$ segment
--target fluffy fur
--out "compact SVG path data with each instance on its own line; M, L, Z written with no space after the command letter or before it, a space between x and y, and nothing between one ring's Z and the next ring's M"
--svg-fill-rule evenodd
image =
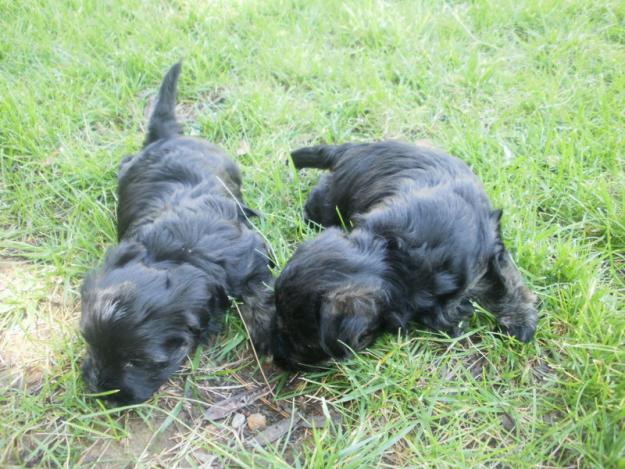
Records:
M148 134L141 152L122 161L118 176L118 245L109 251L103 266L88 275L81 289L82 304L81 331L88 345L88 355L83 366L84 377L90 389L96 392L119 390L109 397L119 403L133 403L146 400L178 369L188 353L211 333L219 330L220 320L232 297L243 300L242 312L256 348L263 353L268 349L269 327L273 313L272 278L268 265L267 249L262 239L248 223L247 216L254 213L244 205L240 192L241 176L238 168L222 149L205 141L181 136L175 113L176 86L181 64L175 64L164 78L155 108L150 118Z
M317 237L299 247L276 282L277 313L273 334L273 351L276 362L287 369L345 356L352 350L360 350L369 345L383 332L404 328L413 321L454 336L463 331L473 313L472 300L493 312L504 330L526 343L534 335L537 318L534 295L527 289L502 241L499 227L501 211L494 210L480 182L464 162L435 149L394 142L381 142L369 144L324 145L296 150L292 155L296 168L311 167L330 170L312 191L305 206L305 215L308 220L329 228ZM337 227L342 221L354 227L348 234Z

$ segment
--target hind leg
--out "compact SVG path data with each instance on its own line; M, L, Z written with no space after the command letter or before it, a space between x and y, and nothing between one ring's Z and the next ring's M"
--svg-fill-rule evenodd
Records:
M330 195L331 174L327 174L322 176L318 183L314 188L306 201L304 209L304 217L307 222L315 223L324 227L335 226L340 226L340 221L337 214L335 205L332 203Z
M526 286L509 253L505 249L491 259L487 272L477 285L475 291L471 292L480 305L492 312L503 329L522 342L528 342L533 338L536 328L537 320L536 297Z

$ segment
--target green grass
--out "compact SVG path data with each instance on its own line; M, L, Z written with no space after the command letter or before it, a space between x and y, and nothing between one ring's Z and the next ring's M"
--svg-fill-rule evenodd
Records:
M149 435L139 451L119 459L145 466L198 467L207 455L228 466L362 467L389 466L625 467L625 3L618 0L387 1L379 0L138 1L0 1L0 253L10 268L0 271L0 345L5 367L8 355L33 354L39 371L30 382L4 387L0 393L0 465L90 466L90 455L113 457L110 449ZM278 388L278 404L287 409L308 405L335 416L331 425L253 451L226 425L211 426L196 417L206 404L219 399L219 387L261 380L239 320L231 315L224 332L153 400L132 410L107 410L85 395L78 369L84 346L77 333L78 285L114 241L115 173L120 158L139 149L145 127L144 108L167 68L182 57L184 61L179 97L188 132L218 143L236 157L243 170L245 197L265 215L258 223L282 267L298 243L314 234L301 223L301 204L319 175L313 171L297 174L285 164L290 149L308 143L397 138L409 141L426 138L468 162L482 179L495 204L504 209L504 235L511 251L542 303L537 339L527 346L496 336L490 316L479 314L466 340L453 341L417 330L403 337L387 336L367 352L327 371L290 377L275 371L268 377ZM16 347L16 337L29 337L39 345Z

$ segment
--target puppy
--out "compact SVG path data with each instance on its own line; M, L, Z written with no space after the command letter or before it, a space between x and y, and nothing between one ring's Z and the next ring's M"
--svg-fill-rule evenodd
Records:
M89 388L95 392L118 390L107 397L119 404L137 403L146 400L174 373L197 344L219 329L220 320L232 297L243 300L242 313L257 351L264 352L268 349L271 319L274 311L272 290L273 278L269 270L267 248L260 235L252 229L247 218L254 213L244 205L241 194L241 175L237 166L222 149L203 140L182 136L175 114L176 87L181 65L176 63L164 77L156 104L149 121L149 128L142 152L121 161L118 177L118 245L109 251L103 266L87 276L81 289L82 309L80 328L88 346L88 355L83 366L83 374Z
M305 204L305 218L329 229L299 247L276 282L276 320L273 327L273 351L275 362L285 368L295 368L345 356L369 346L382 332L405 328L412 320L455 337L463 331L473 313L472 300L493 312L503 329L525 343L534 335L537 319L534 295L528 290L503 243L500 232L501 211L493 209L480 182L465 163L440 151L397 142L367 144L324 145L300 149L291 154L296 168L313 167L332 171L322 177ZM349 234L335 227L344 223L354 225Z

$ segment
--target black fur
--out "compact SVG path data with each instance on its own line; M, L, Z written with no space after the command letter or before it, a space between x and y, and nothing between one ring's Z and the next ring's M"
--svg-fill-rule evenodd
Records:
M291 154L296 168L312 167L330 170L312 191L305 206L305 218L329 229L298 248L277 281L275 291L277 312L273 335L273 351L276 362L287 369L347 356L351 350L360 350L369 345L383 332L404 328L414 320L434 329L456 335L462 332L473 313L472 301L476 301L493 312L504 329L522 341L529 341L534 334L537 317L534 295L526 288L501 239L499 228L501 211L494 210L480 182L464 162L437 150L395 142L382 142L371 144L324 145L297 150ZM335 227L342 223L354 226L349 234Z
M189 352L210 334L218 330L230 296L244 300L241 309L256 348L261 352L268 351L269 327L273 315L272 276L268 267L267 249L260 235L252 229L246 217L253 213L244 204L240 193L241 176L238 168L222 149L205 141L181 136L174 112L177 79L181 65L176 63L164 78L156 105L149 122L149 131L142 152L121 162L118 178L118 245L109 251L103 266L88 275L81 289L82 305L81 330L89 349L83 368L84 376L90 389L96 392L119 390L109 398L119 403L135 403L147 399L178 369Z

